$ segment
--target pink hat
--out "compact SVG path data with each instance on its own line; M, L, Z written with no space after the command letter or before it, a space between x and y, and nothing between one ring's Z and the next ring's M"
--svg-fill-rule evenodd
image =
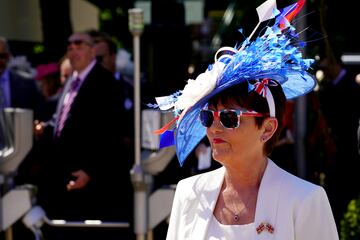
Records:
M36 78L37 80L41 80L46 76L50 74L56 73L60 71L57 63L50 63L48 64L43 64L39 65L36 67L37 73Z

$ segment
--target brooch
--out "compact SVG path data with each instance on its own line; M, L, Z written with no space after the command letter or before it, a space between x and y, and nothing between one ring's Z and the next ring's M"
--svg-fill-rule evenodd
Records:
M271 224L265 222L261 223L256 229L258 235L259 234L263 232L264 230L267 231L271 234L273 234L274 230L274 228Z

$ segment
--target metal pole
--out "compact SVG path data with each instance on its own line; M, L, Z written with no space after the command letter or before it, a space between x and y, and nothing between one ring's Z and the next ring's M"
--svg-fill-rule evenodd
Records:
M135 108L135 141L135 164L140 166L141 162L141 148L140 137L141 139L140 130L140 115L141 111L140 106L140 74L140 59L139 61L140 55L140 36L138 35L134 35L133 39L134 49L134 62L135 66L134 73L134 86L135 86L134 90Z
M305 139L307 127L306 128L307 117L307 113L306 109L307 104L307 100L306 96L300 96L295 101L295 156L297 167L297 175L302 178L305 178L307 174L306 165L305 143ZM298 19L301 19L297 23L297 29L306 29L306 18L304 13L302 17ZM306 36L305 31L300 35L300 40L305 40ZM304 6L302 12L302 13L306 12L306 6ZM302 53L304 56L307 52L303 49Z
M306 96L301 96L296 99L295 106L295 156L297 167L297 175L302 178L306 178L306 159L305 148L304 144L306 133L306 121L307 117L306 110Z
M135 67L134 68L134 103L135 107L134 111L135 123L135 162L131 171L131 175L134 188L134 207L135 205L134 214L134 229L137 240L145 240L148 224L147 197L146 184L144 178L144 174L141 163L141 144L140 140L141 138L140 131L141 127L140 122L141 105L140 90L141 85L140 82L140 36L142 33L144 25L143 14L143 10L138 8L128 9L129 19L129 29L133 36L134 60Z
M57 227L66 227L87 228L127 228L131 225L127 222L103 222L99 220L95 220L75 221L55 220L51 220L46 217L44 217L44 222L50 226Z

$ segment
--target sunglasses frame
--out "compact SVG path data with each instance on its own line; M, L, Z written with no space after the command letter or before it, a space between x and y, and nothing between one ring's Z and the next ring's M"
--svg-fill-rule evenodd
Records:
M75 40L69 40L67 46L70 47L73 43L75 46L79 46L83 44L86 45L92 46L92 44L85 40L81 39L77 39Z
M241 116L256 117L261 117L265 116L264 114L256 112L257 111L250 111L246 109L224 109L220 110L202 109L199 114L199 119L201 123L203 126L208 128L212 126L214 122L216 116L219 120L222 126L227 129L235 129L239 127L240 125L240 118ZM231 112L236 113L237 119L237 123L235 127L229 127L225 126L222 119L221 118L221 114L225 112ZM210 112L211 112L213 118L210 126L209 127L205 126L205 125L201 119L201 112L205 112L203 111Z

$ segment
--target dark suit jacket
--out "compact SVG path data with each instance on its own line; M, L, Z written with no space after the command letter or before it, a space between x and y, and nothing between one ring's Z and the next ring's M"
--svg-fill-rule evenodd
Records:
M43 105L45 100L38 88L34 79L23 76L19 74L12 70L10 70L9 75L10 86L11 102L11 107L17 108L21 108L30 109L34 111L34 119L40 115L41 109Z
M51 205L47 211L52 217L78 220L91 219L114 220L129 221L132 216L132 200L133 192L129 174L132 161L126 148L121 145L121 138L127 126L122 125L122 119L129 116L122 116L122 110L119 102L122 97L120 90L113 75L98 64L96 64L84 80L73 102L60 136L54 137L53 152L49 159L49 168L53 170L49 172L49 179L53 180L48 189L53 194L49 200ZM83 169L91 178L90 182L83 190L66 191L66 185L71 177L71 172Z

